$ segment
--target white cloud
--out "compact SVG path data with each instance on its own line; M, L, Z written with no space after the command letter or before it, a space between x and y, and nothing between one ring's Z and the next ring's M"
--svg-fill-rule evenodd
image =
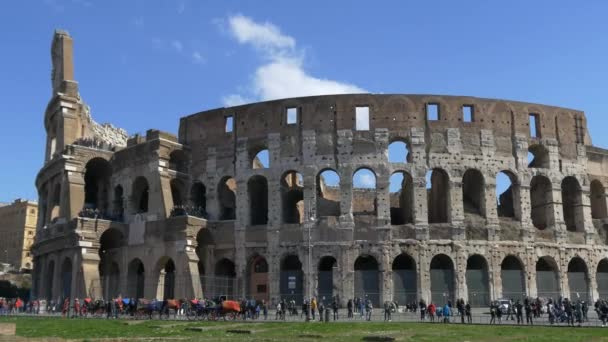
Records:
M353 183L354 187L361 188L375 188L376 186L376 180L373 174L369 173L365 172L367 173L361 173L357 174L353 180Z
M242 96L238 94L233 94L222 97L222 101L225 106L236 106L248 103L255 101L256 100L249 99Z
M240 15L228 17L228 30L240 44L250 44L269 60L257 68L252 78L252 82L248 88L249 95L245 96L234 94L224 97L224 104L229 106L233 99L238 98L252 101L261 100L269 100L281 98L330 94L362 93L367 91L353 84L312 76L305 71L303 65L305 54L296 48L296 42L293 37L283 34L278 27L268 22L258 23L247 17Z
M173 40L171 44L174 49L179 53L181 53L183 50L183 44L178 40Z
M202 64L205 63L205 59L201 54L199 51L194 51L192 54L192 58L194 63L198 64Z

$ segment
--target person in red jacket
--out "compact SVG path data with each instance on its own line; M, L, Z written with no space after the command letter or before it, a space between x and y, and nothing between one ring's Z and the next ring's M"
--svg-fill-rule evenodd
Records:
M435 316L436 308L435 304L431 303L430 303L428 307L428 314L431 322L435 322L434 321Z
M65 317L69 310L69 306L70 302L69 297L64 300L62 311L62 317Z

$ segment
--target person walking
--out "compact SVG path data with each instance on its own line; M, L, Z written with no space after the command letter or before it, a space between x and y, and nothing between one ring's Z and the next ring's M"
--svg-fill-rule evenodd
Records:
M426 314L427 306L424 300L422 298L419 302L420 314L420 320L424 322Z
M266 300L262 300L262 309L264 317L264 320L267 320L268 316L268 306L266 302L264 301Z
M385 301L384 304L384 321L386 321L391 322L392 320L391 314L392 306L390 302L389 301Z
M471 307L470 303L467 302L465 306L465 314L467 318L467 322L468 324L472 324L472 320Z
M371 321L372 313L373 309L373 305L370 299L368 297L365 301L366 320L369 321Z
M461 318L461 323L464 324L465 322L465 314L464 301L463 299L459 299L458 301L457 299L457 311Z
M338 320L338 314L339 306L338 301L335 296L332 303L333 316L333 320L335 321Z
M445 304L443 308L443 313L442 311L443 317L443 322L446 323L450 323L450 319L451 313L450 306L447 304Z
M430 321L434 323L435 322L435 318L436 306L431 302L428 307L427 309Z
M523 323L523 306L521 303L519 299L516 302L515 307L515 311L518 325Z
M359 311L361 319L362 321L365 317L365 301L362 299L360 299L359 304Z
M311 301L311 309L312 319L314 322L315 318L315 313L317 309L317 302L315 297L313 297Z
M495 302L492 302L490 306L490 314L491 318L490 320L490 324L495 324L496 322L496 315L497 307Z
M526 298L524 303L524 307L526 318L526 324L533 325L533 317L532 308L529 300Z
M348 299L350 300L347 303L347 307L348 313L347 315L349 319L352 319L353 317L353 308L354 304L352 299Z

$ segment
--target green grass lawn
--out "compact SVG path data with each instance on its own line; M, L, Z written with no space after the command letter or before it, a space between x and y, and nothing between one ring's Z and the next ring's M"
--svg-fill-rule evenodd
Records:
M102 338L113 338L129 340L149 340L154 337L164 341L172 339L179 340L230 341L260 340L269 341L323 340L342 341L359 341L368 336L392 336L398 341L427 341L440 342L463 341L565 341L569 342L582 341L588 342L599 341L608 341L608 328L527 327L495 326L473 326L420 323L382 323L378 322L364 323L259 323L227 322L142 321L136 321L93 319L76 319L13 317L2 317L0 323L16 322L16 335L24 338L53 337L80 340L92 340ZM252 334L229 333L228 330L250 330ZM187 327L201 327L203 331L189 331Z

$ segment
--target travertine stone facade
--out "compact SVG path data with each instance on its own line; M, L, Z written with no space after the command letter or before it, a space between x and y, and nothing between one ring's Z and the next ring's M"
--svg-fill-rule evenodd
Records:
M71 37L58 31L53 40L53 96L46 111L47 159L36 180L41 206L35 248L34 291L38 297L84 296L181 297L226 295L267 299L340 296L340 300L367 295L377 302L393 299L401 303L420 300L439 302L462 298L482 307L491 299L526 296L596 298L608 295L608 261L606 200L604 184L608 184L608 151L591 145L583 111L521 102L456 96L359 94L294 98L205 111L181 118L178 137L155 130L131 137L124 147L85 146L76 143L93 131L73 76ZM369 113L369 129L356 130L357 107ZM397 162L391 155L399 142L406 151ZM507 188L496 195L496 187Z
M37 203L25 200L18 199L9 204L0 206L0 260L4 263L9 263L13 269L20 270L32 270L32 264L31 247L34 242L38 209Z

